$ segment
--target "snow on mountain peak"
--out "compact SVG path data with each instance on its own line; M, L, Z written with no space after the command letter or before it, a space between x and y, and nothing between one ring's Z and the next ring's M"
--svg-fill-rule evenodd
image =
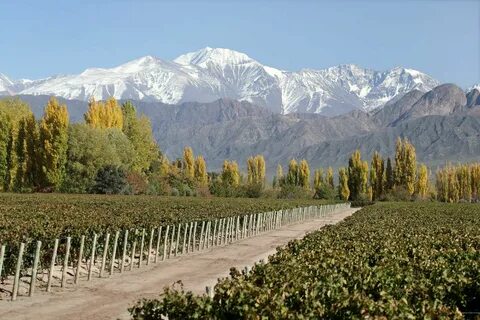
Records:
M229 49L221 48L215 48L207 47L197 51L188 53L180 56L175 59L174 62L185 65L196 65L204 67L208 65L208 63L213 63L221 65L237 65L252 62L256 62L247 55L243 53Z
M480 83L476 84L475 84L466 90L467 93L475 89L479 91L480 91Z
M16 94L55 95L70 99L88 100L92 97L99 100L112 96L118 99L126 99L156 101L173 104L192 101L201 102L209 102L222 98L248 101L279 113L304 112L321 113L325 115L337 115L357 109L370 110L382 105L396 96L414 89L426 92L439 84L436 80L416 70L398 67L385 71L377 71L350 64L345 64L320 70L308 69L292 72L284 71L263 65L243 53L228 49L208 47L179 56L173 61L166 61L153 56L144 56L113 68L90 68L77 75L62 75L39 80L12 81L0 74L0 94Z

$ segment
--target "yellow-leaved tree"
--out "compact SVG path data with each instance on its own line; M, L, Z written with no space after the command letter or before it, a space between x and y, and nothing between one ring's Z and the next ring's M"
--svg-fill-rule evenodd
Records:
M349 199L350 193L349 187L348 184L348 173L346 168L340 168L339 171L339 195L342 200L346 201Z
M123 129L123 113L115 98L111 97L106 102L96 101L93 97L89 102L88 109L84 116L85 120L87 124L94 128L103 128L101 129L112 128Z
M422 198L425 198L428 192L429 184L429 177L427 165L423 164L419 167L418 174L416 189L417 194Z
M204 187L208 185L208 181L207 168L206 163L203 157L203 156L200 155L196 157L195 162L195 168L194 173L195 179L198 183L200 186Z
M184 172L185 176L192 179L195 177L195 163L193 151L191 147L185 147L183 152Z
M68 129L69 121L69 116L66 105L60 105L56 98L52 97L45 108L44 114L39 126L39 137L40 165L42 177L41 187L56 190L60 186L64 178L65 168L67 157Z
M310 189L310 172L309 165L306 159L304 159L300 161L300 162L298 170L298 185L306 189Z

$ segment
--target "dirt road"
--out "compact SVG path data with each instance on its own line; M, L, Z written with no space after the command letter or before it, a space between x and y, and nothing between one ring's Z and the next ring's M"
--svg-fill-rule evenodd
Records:
M0 319L129 319L127 308L134 304L137 299L144 297L148 298L157 297L164 287L182 279L186 289L199 293L204 293L206 285L213 286L218 278L227 276L230 268L234 266L241 269L269 256L275 252L276 247L284 245L293 239L301 238L307 233L320 228L326 224L335 223L354 213L357 209L342 209L335 213L328 221L320 220L314 220L287 226L249 238L241 240L227 246L215 247L189 255L178 257L122 274L116 274L108 279L96 279L90 282L80 282L77 286L49 293L39 293L32 298L20 297L16 302L0 301Z

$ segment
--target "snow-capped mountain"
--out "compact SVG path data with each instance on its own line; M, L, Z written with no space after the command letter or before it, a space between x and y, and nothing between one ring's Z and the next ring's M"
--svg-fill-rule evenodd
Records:
M397 68L382 72L366 69L353 65L343 65L321 70L307 69L295 72L284 71L263 65L245 54L228 49L206 48L182 55L171 62L150 56L140 58L114 68L90 68L77 75L62 75L34 81L28 80L12 81L0 74L0 94L56 95L69 99L87 100L92 97L99 100L112 96L119 99L128 99L150 101L158 101L171 104L194 101L201 102L209 102L222 98L248 101L278 113L306 112L330 115L338 115L355 109L372 110L382 105L393 98L414 89L426 92L439 84L436 80L425 74L411 69Z
M473 90L474 89L478 90L479 92L480 90L480 83L476 84L466 90L467 93Z

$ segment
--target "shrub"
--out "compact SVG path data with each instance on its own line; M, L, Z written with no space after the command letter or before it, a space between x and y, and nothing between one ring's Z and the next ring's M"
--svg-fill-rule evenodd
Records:
M328 186L322 184L320 187L315 190L314 198L316 199L333 200L336 198L336 194L335 190Z
M284 199L303 199L312 198L312 192L309 190L299 186L290 185L288 184L283 184L278 195L279 198Z
M125 171L121 168L116 166L110 165L106 165L98 170L93 187L91 189L91 193L104 194L126 194L130 193L130 189L127 180Z

